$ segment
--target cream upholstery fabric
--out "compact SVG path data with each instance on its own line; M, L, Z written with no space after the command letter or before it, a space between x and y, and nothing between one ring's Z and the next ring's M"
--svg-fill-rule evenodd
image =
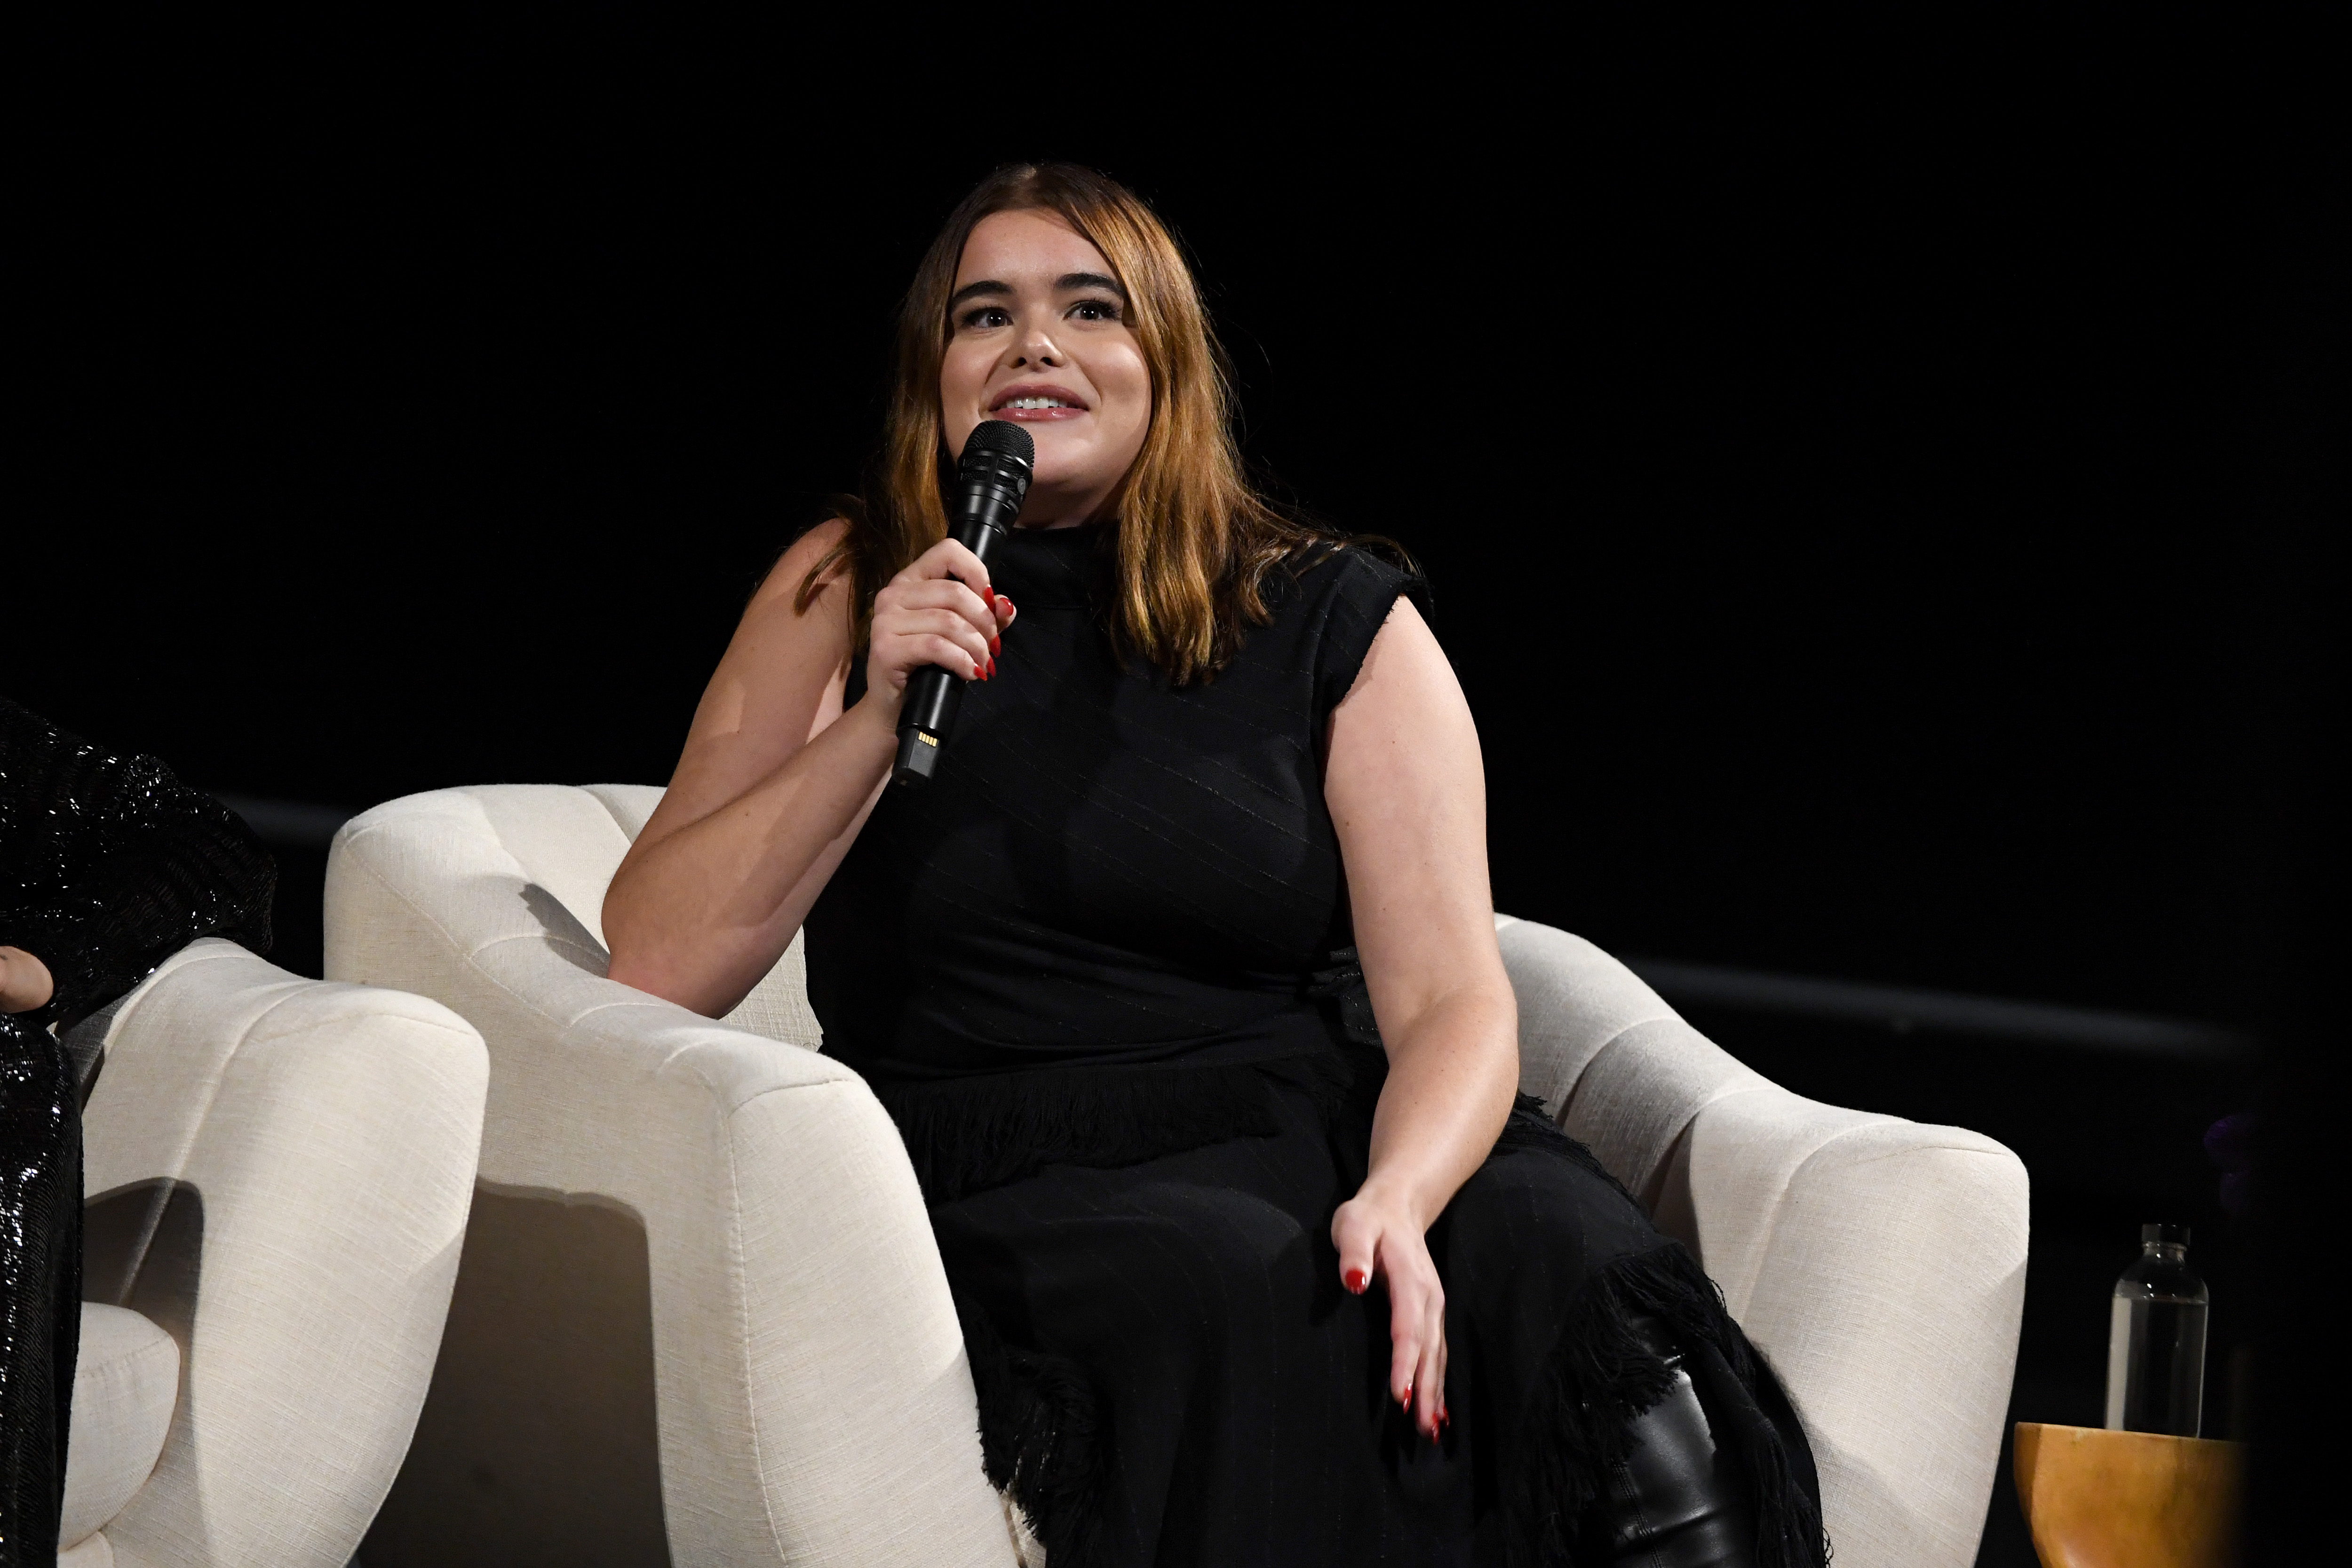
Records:
M76 1546L120 1512L147 1480L163 1450L178 1394L180 1362L179 1348L168 1332L141 1314L124 1308L89 1302L83 1308L72 1405L67 1478L59 1541L64 1547Z
M269 1563L275 1568L339 1568L349 1560L401 1463L432 1367L469 1205L488 1068L478 1035L447 1009L419 997L295 978L227 942L205 940L174 955L112 1015L103 1066L85 1111L86 1294L97 1298L85 1335L133 1331L105 1302L111 1296L170 1333L178 1369L167 1439L136 1495L60 1561L174 1568ZM136 1444L100 1464L87 1460L79 1379L69 1468L135 1468ZM106 1420L93 1415L89 1437L108 1439Z
M1633 974L1580 937L1498 916L1498 935L1521 1006L1522 1079L1668 1228L1691 1242L1738 1319L1783 1377L1811 1437L1822 1477L1825 1512L1841 1568L1973 1563L2000 1448L2021 1311L2028 1225L2027 1176L2014 1154L1979 1134L1822 1106L1775 1087L1699 1036Z
M336 841L328 889L328 973L438 996L482 1029L494 1062L482 1170L486 1182L619 1200L644 1219L651 1256L663 1497L677 1563L1010 1563L1004 1510L981 1477L969 1370L919 1197L890 1123L856 1077L816 1053L797 946L730 1019L717 1024L604 980L603 889L660 792L629 787L499 786L443 791L390 803L354 820ZM1996 1458L2021 1300L2026 1186L2016 1159L1977 1135L1822 1107L1779 1089L1699 1037L1622 964L1567 932L1497 917L1522 1017L1523 1080L1700 1255L1789 1384L1816 1441L1843 1568L1963 1564L1972 1558Z
M815 1051L797 946L729 1021L715 1022L604 979L603 890L659 791L503 786L436 792L379 806L346 826L331 851L327 890L327 973L422 992L445 1001L481 1029L494 1063L480 1167L485 1183L625 1205L643 1224L650 1268L661 1500L676 1564L1010 1564L1013 1556L1001 1504L981 1471L971 1384L957 1321L918 1188L893 1126L859 1078Z
M102 1531L89 1534L77 1545L61 1551L57 1560L58 1568L112 1568L116 1560L105 1535Z

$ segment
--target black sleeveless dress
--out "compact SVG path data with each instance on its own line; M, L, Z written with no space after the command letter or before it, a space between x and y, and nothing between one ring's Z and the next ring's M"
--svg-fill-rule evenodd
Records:
M1423 583L1356 548L1320 549L1273 578L1273 617L1213 681L1178 689L1143 661L1120 662L1094 614L1108 541L1094 528L1013 534L992 568L996 586L1020 607L992 680L969 687L951 746L927 788L887 791L805 922L809 992L830 1053L861 1071L898 1122L924 1188L971 1355L988 1475L1024 1507L1055 1567L1573 1563L1583 1518L1626 1448L1625 1424L1664 1394L1669 1374L1636 1321L1665 1324L1728 1419L1717 1447L1748 1478L1768 1563L1819 1561L1818 1498L1809 1450L1786 1401L1695 1264L1590 1157L1523 1099L1499 1144L1429 1234L1449 1300L1448 1434L1428 1444L1385 1394L1390 1356L1386 1298L1341 1289L1329 1219L1361 1182L1384 1062L1353 952L1344 868L1322 793L1320 741L1398 596L1429 605Z

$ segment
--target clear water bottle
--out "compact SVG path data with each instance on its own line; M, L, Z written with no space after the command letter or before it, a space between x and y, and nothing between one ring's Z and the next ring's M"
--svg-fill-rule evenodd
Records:
M2142 1254L2121 1276L2113 1290L2105 1421L2106 1428L2191 1436L2200 1436L2209 1305L2207 1287L2185 1262L2190 1234L2187 1226L2149 1224L2141 1226Z

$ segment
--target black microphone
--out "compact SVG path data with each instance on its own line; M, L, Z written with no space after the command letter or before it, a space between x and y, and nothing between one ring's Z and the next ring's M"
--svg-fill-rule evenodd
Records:
M949 533L985 564L993 547L1018 515L1032 478L1034 443L1029 432L1011 421L991 420L978 425L964 445L948 509ZM893 782L902 786L929 780L953 725L967 681L940 667L930 664L910 673L902 708Z

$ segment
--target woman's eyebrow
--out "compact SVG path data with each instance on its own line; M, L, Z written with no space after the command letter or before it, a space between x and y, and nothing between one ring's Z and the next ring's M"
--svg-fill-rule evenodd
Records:
M1102 274L1080 271L1064 274L1055 282L1057 292L1094 288L1115 293L1123 302L1127 298L1126 291L1114 278ZM1008 295L1015 292L1008 283L993 279L981 279L967 285L951 295L947 306L950 311L971 298L987 294Z
M951 295L949 305L950 310L969 299L984 294L1009 294L1013 291L1008 284L995 279L982 279L967 285Z

